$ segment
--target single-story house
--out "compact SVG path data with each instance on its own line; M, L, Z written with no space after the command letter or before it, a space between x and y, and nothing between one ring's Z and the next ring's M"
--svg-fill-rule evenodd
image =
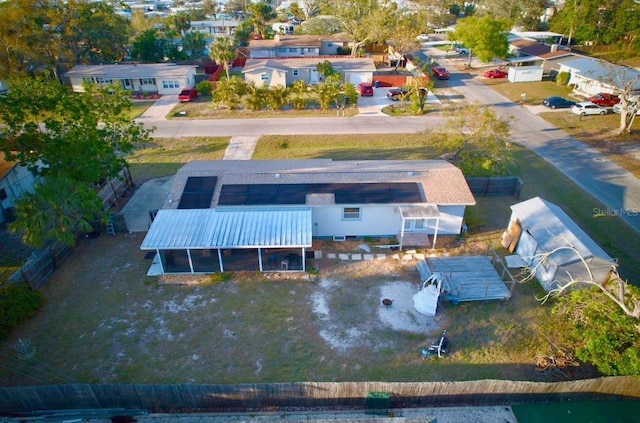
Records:
M14 162L8 162L0 157L0 223L7 221L18 200L27 192L34 192L36 178L34 174L26 167Z
M325 35L288 35L276 34L273 39L254 40L250 40L248 48L249 52L249 57L253 59L302 57L337 55L340 47L352 47L351 37L343 33L339 34Z
M610 93L614 94L627 89L636 90L640 90L640 71L632 68L612 64L600 60L584 57L567 60L563 60L560 64L560 72L569 72L571 75L569 83L575 86L574 91L585 96L590 96L599 93Z
M191 21L190 24L189 32L202 32L207 38L212 39L218 37L228 37L233 35L240 22L234 19L230 20L226 20Z
M578 57L573 53L557 44L547 45L534 40L520 38L516 38L510 41L509 51L510 57L507 61L510 66L536 66L543 67L543 74L557 73L560 68L560 61Z
M511 206L512 212L507 230L503 235L503 245L520 258L524 266L535 270L535 276L546 291L565 285L572 276L576 280L591 280L589 274L593 275L593 280L598 283L604 283L609 280L612 268L618 264L599 246L558 206L539 197L536 197ZM551 253L546 259L542 258L545 253Z
M165 208L158 211L140 249L156 252L156 262L161 268L158 273L206 273L245 270L261 271L278 270L302 271L306 269L305 258L314 238L341 240L369 237L396 237L400 250L404 245L436 247L437 235L458 235L462 230L465 208L476 203L461 170L443 160L407 161L334 161L330 159L310 160L230 161L195 161L183 166L176 175Z
M188 65L177 65L169 63L165 64L122 64L100 65L80 65L76 66L64 75L69 80L74 92L84 92L84 83L109 84L119 84L123 89L138 92L155 93L164 95L177 94L184 88L193 88L196 82L196 66Z
M344 81L352 83L356 85L362 82L372 82L374 73L376 69L373 58L357 58L344 56L325 58L321 57L309 58L267 59L247 59L243 71L245 81L254 83L258 85L266 85L271 87L280 86L288 86L301 79L308 84L314 85L322 81L322 76L317 69L317 65L326 60L331 62L334 70L341 73Z

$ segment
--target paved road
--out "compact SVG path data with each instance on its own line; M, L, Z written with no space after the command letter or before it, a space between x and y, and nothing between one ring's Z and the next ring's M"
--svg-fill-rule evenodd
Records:
M464 96L465 100L494 105L502 115L515 117L513 141L535 152L604 204L603 209L592 211L612 215L618 215L636 231L640 233L640 181L633 175L580 142L552 126L532 112L530 108L520 106L508 100L468 74L454 72L448 84ZM149 127L155 126L154 137L234 136L251 137L265 135L332 134L354 134L377 133L415 133L442 124L441 116L403 117L390 118L371 114L366 114L353 117L319 118L211 120L164 120L160 117L151 116L140 120ZM440 57L441 64L456 59Z
M593 215L598 212L610 215L617 214L639 233L640 231L640 180L630 173L579 141L551 125L534 113L531 108L520 106L508 100L477 79L454 74L449 84L470 101L494 105L502 116L512 116L515 120L512 140L516 143L532 150L605 205L602 210L593 210Z

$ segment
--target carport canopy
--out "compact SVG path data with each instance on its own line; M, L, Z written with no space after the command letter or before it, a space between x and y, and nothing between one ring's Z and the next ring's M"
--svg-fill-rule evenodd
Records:
M219 249L260 248L307 248L312 246L312 221L311 208L299 207L297 208L261 208L241 209L237 208L219 209L167 209L159 211L141 245L142 250Z

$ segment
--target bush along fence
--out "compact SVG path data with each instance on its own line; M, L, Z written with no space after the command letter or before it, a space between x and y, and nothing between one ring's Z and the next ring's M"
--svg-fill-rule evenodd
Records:
M513 196L517 199L519 199L523 183L519 177L515 176L506 176L504 177L466 177L467 184L474 195L485 196Z
M114 409L123 410L120 415L127 415L126 409L156 413L234 411L296 407L308 408L317 407L343 407L364 408L366 399L374 392L388 394L391 408L403 408L454 405L494 405L563 400L590 400L620 398L640 398L640 377L623 376L550 383L500 380L487 380L452 382L309 382L262 384L206 385L179 384L147 385L111 384L107 385L71 384L13 387L0 387L0 415L15 416L35 410L87 410Z

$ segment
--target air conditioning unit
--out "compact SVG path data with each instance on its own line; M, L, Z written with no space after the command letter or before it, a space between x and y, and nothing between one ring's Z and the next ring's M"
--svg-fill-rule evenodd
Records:
M334 235L333 237L333 241L346 241L346 235Z

